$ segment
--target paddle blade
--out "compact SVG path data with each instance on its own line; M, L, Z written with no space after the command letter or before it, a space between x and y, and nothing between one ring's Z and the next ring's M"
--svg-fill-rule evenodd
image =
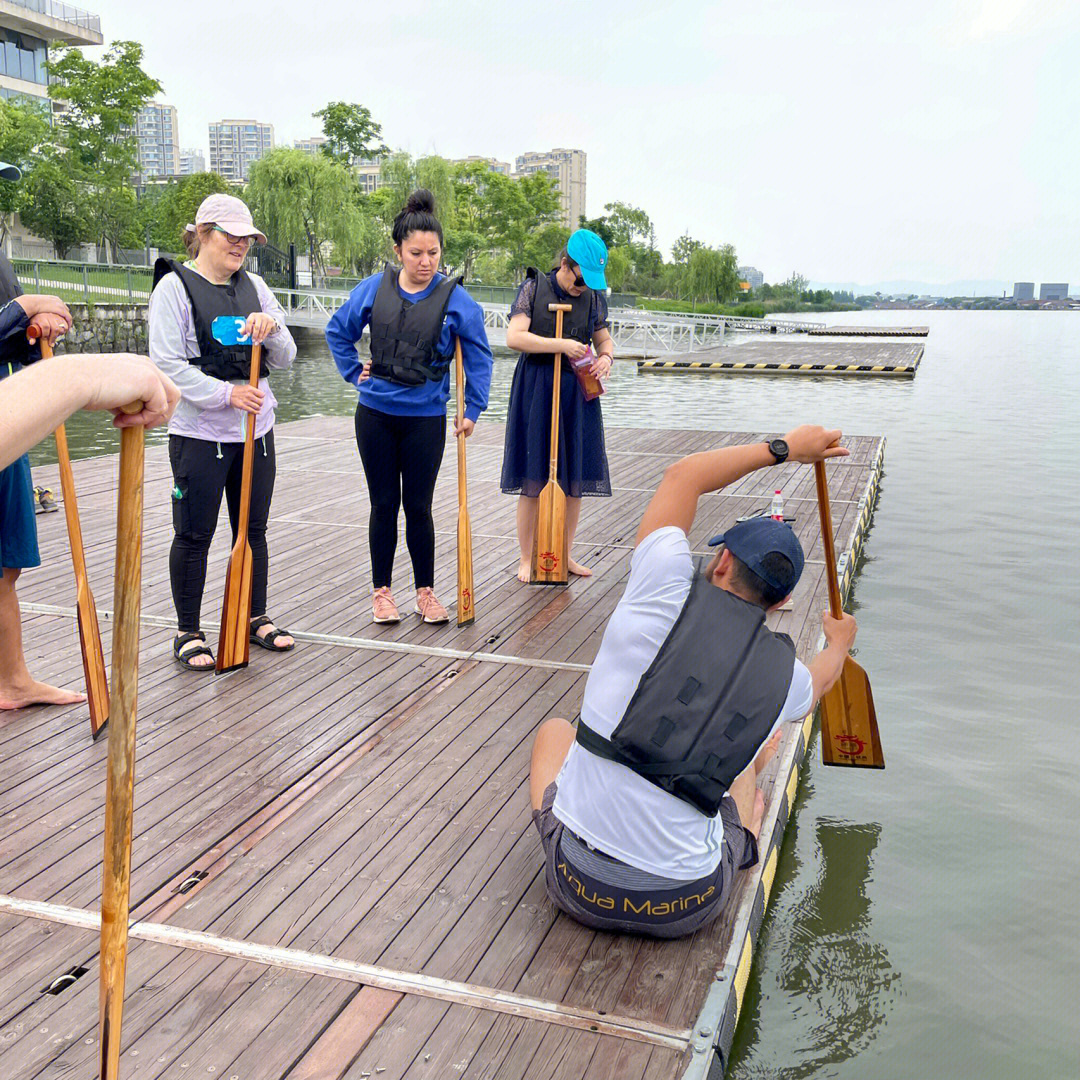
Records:
M475 618L472 555L471 528L467 509L463 505L459 511L457 531L457 560L458 580L457 603L457 626L464 626L472 623Z
M92 736L95 740L101 734L109 718L109 696L105 664L95 603L89 588L84 582L79 589L77 600L77 616Z
M215 666L217 672L222 673L246 666L249 661L252 577L252 554L246 535L239 537L233 549L227 571L217 656Z
M568 551L566 527L566 496L557 481L551 480L542 490L538 499L537 518L531 562L530 583L541 584L566 584L568 580Z
M849 655L846 659L840 679L821 700L822 755L824 764L870 768L884 768L884 761L870 684L865 672Z

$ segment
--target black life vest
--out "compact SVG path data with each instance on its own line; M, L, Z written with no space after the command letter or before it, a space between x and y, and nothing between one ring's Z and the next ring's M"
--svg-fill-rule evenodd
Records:
M189 298L200 355L188 360L212 377L229 381L246 381L250 379L252 345L223 345L214 339L210 328L218 316L246 317L253 312L261 311L260 299L253 281L243 269L238 270L227 284L217 285L172 259L159 258L154 266L153 287L170 272L176 272Z
M751 761L779 715L788 694L795 661L794 645L788 636L768 630L763 609L709 582L699 559L686 603L655 658L641 679L625 713L608 741L579 720L576 741L594 754L619 763L707 815L716 816L724 792Z
M592 341L589 332L589 318L593 303L593 292L586 287L578 298L565 294L561 300L552 286L549 275L528 267L526 276L535 280L536 288L529 328L530 332L542 337L554 338L556 334L556 313L549 310L548 304L561 303L571 303L572 310L563 314L562 337L572 339L587 345ZM553 363L554 353L544 354L525 354L530 361ZM569 362L564 354L562 359L563 367L570 370Z
M16 297L24 293L20 286L12 264L4 254L0 251L0 308L5 306Z
M23 365L39 357L41 351L37 345L31 347L24 333L16 333L10 335L0 343L0 380L15 372ZM4 307L16 297L23 294L11 261L0 251L0 308Z
M438 344L451 295L463 278L443 278L424 299L414 302L403 296L398 287L398 269L387 263L373 303L369 324L371 358L370 374L406 386L418 386L429 380L442 380L453 352L443 354L438 351Z

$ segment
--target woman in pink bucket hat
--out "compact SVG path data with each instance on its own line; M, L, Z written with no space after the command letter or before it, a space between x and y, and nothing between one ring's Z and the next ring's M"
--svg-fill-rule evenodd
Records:
M252 344L225 345L215 340L211 328L217 316L244 318L243 334L263 346L263 370L289 368L297 352L281 307L261 277L242 269L252 243L266 243L266 236L254 226L248 206L234 195L219 193L206 197L182 237L190 258L185 263L163 258L157 261L149 310L149 349L152 360L180 387L181 400L169 424L169 451L174 480L172 495L174 538L170 554L170 576L178 623L173 645L174 659L188 671L214 671L214 656L199 625L209 549L225 493L235 540L239 507L245 424L254 421L256 440L248 538L253 553L251 642L278 653L292 649L295 641L266 615L268 564L266 530L276 471L273 425L276 400L264 376L257 387L249 386Z

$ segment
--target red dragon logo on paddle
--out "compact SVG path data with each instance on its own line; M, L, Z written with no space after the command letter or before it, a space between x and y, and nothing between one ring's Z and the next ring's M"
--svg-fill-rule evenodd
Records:
M539 553L537 561L539 569L546 573L554 572L558 567L559 559L556 553L552 551L546 551Z
M841 734L835 737L838 752L846 756L855 758L860 756L864 753L865 747L865 743L861 739L854 735Z

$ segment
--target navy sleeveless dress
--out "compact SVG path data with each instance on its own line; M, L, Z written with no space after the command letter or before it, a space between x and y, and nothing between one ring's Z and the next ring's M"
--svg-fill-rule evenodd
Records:
M509 400L501 484L502 492L536 498L548 481L554 365L550 359L539 360L522 353L515 368ZM612 495L599 397L587 402L572 371L564 357L561 377L559 439L557 477L561 487L570 498ZM528 314L531 318L536 289L535 281L528 278L520 288L509 315ZM594 291L589 320L589 335L607 326L607 299ZM569 300L551 271L548 278L560 302Z

